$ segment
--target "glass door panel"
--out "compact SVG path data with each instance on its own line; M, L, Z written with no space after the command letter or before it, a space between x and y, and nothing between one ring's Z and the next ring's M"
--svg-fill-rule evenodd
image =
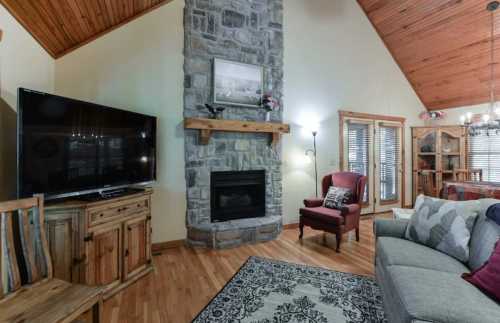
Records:
M373 194L374 188L373 173L373 169L371 166L373 163L373 130L374 125L372 121L353 119L350 118L345 121L343 138L344 140L344 159L343 163L344 167L344 171L356 172L368 176L368 181L365 189L364 202L362 214L374 213L374 199Z
M376 136L375 145L375 193L375 212L385 212L390 210L394 207L402 207L402 143L402 125L399 123L381 122L377 121L375 125L375 132Z

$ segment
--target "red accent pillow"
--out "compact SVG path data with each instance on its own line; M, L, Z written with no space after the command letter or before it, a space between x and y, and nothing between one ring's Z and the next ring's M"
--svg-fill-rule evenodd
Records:
M468 274L468 273L461 275L464 279L478 288L487 295L494 300L500 303L500 239L496 244L493 252L489 259L483 266L472 273Z

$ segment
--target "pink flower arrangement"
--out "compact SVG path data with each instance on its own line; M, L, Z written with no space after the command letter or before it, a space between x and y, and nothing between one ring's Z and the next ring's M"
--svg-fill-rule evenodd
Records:
M264 109L268 112L278 111L277 110L279 109L279 104L278 100L274 98L269 94L265 94L262 101L262 105Z
M445 112L441 111L424 111L419 115L420 119L425 120L440 120L445 118L446 114Z

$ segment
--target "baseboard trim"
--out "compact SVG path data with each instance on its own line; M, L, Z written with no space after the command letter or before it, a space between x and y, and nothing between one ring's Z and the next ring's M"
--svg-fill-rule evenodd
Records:
M185 239L180 239L182 240L176 240L164 242L157 243L153 243L152 246L152 253L155 254L159 254L163 251L169 249L177 248L182 246L185 245Z

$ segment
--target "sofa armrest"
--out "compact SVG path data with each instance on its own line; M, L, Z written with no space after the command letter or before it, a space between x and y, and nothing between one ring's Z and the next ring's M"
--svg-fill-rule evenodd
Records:
M380 219L376 219L374 222L374 231L376 238L383 236L390 237L400 238L404 238L409 221L407 220Z
M304 200L304 205L307 207L319 207L323 205L323 203L324 199L320 198L309 198Z

